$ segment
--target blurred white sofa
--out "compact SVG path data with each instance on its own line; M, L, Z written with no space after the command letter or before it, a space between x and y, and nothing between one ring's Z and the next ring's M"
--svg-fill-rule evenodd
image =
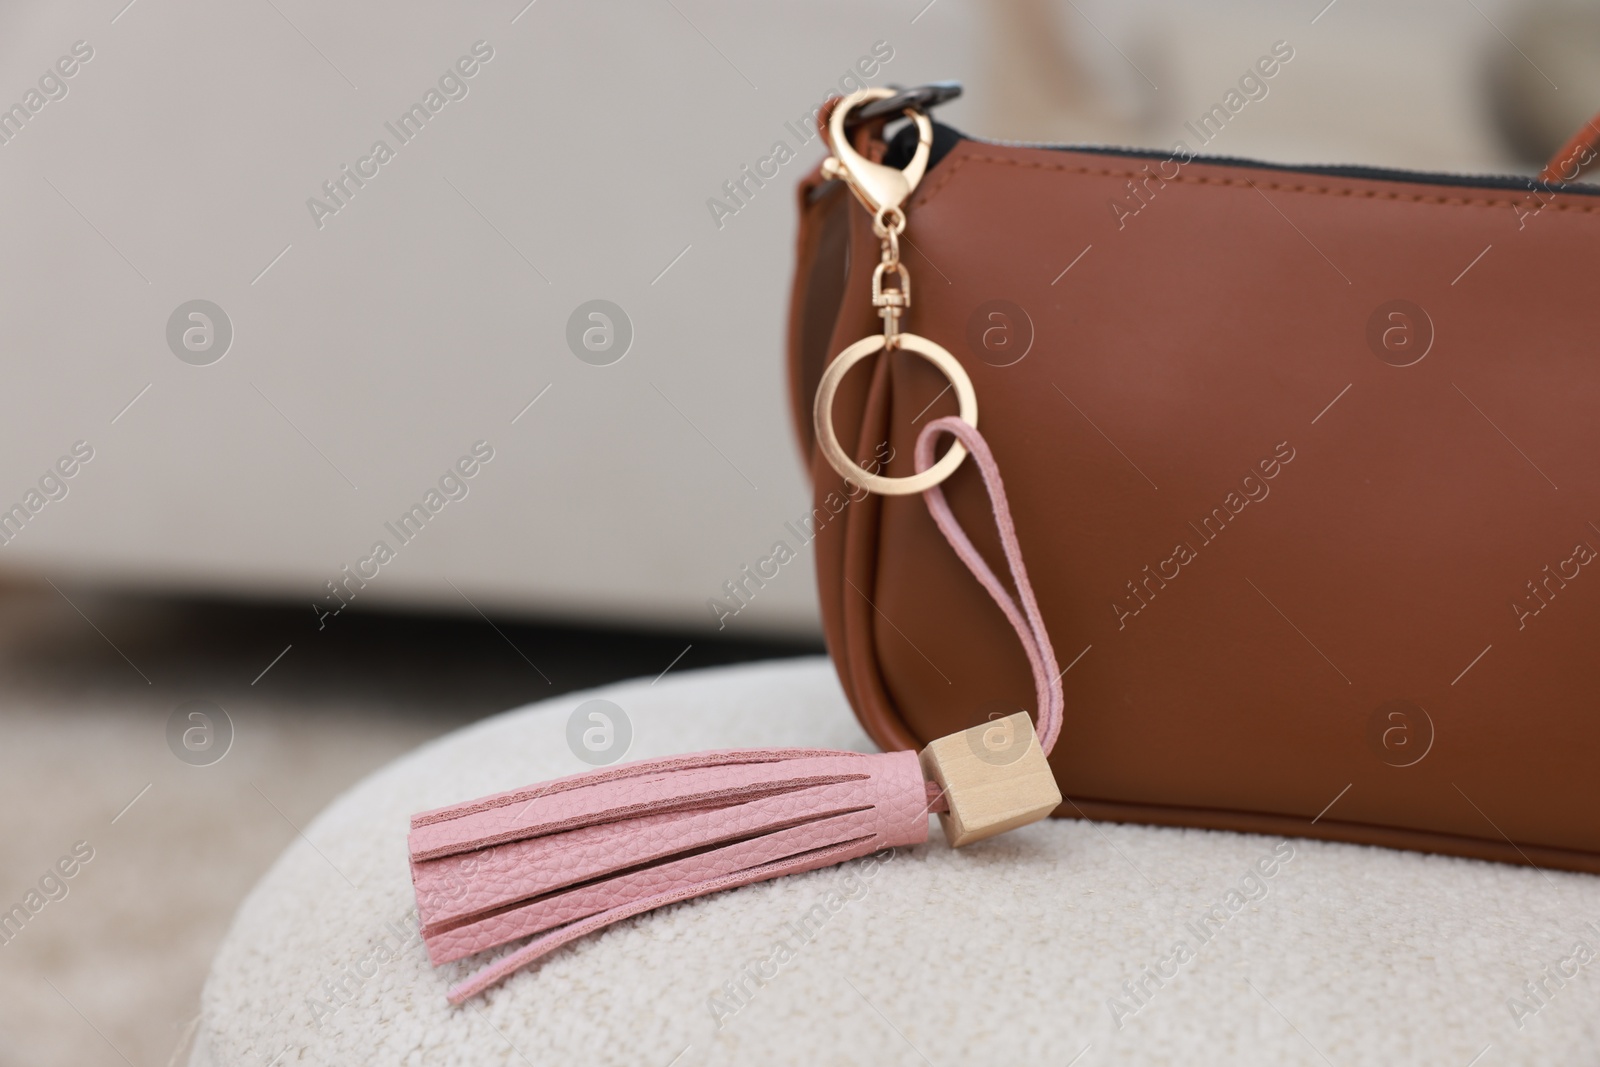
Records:
M879 84L961 78L969 94L941 114L974 134L1166 142L1276 39L1292 41L1298 57L1263 105L1227 131L1226 154L1504 170L1478 98L1477 61L1500 38L1475 8L1432 0L1383 7L1345 0L1316 17L1320 4L1032 3L891 2L742 5L720 0L628 4L205 2L198 0L110 0L92 5L12 4L0 16L0 132L0 199L7 223L0 270L6 393L0 427L0 568L70 580L303 600L324 621L344 604L396 603L716 629L706 602L777 541L808 501L788 422L781 353L793 223L792 184L821 154L801 119L853 77ZM809 557L767 585L728 630L813 632L816 622ZM781 155L777 176L753 184L746 169ZM93 452L68 479L54 466L75 449ZM1485 15L1500 19L1515 5L1482 1Z

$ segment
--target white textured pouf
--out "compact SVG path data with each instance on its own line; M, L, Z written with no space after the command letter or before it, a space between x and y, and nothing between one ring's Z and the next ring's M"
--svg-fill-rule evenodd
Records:
M1231 834L1051 820L954 853L940 839L890 857L778 880L670 907L576 943L461 1009L445 1004L445 987L470 969L467 962L434 971L416 938L405 842L410 813L583 769L566 744L567 717L589 692L515 710L436 741L374 775L335 802L278 861L241 907L206 984L192 1067L288 1065L713 1064L1429 1064L1449 1067L1595 1063L1600 1033L1600 878L1376 849ZM825 660L801 660L696 673L598 690L632 717L632 758L711 748L792 745L868 748Z

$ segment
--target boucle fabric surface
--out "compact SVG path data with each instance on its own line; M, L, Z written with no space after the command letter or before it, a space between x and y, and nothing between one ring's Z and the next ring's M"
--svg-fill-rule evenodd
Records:
M870 750L825 659L712 670L564 696L492 718L427 745L376 773L332 804L281 857L240 908L208 979L191 1067L290 1065L747 1064L1426 1064L1450 1067L1600 1063L1600 878L1297 839L1054 820L953 852L935 825L929 844L668 907L578 942L459 1009L445 1004L445 988L482 960L432 968L417 937L405 842L409 814L586 768L567 747L567 717L581 702L600 695L624 709L634 729L629 759L712 748L811 745Z

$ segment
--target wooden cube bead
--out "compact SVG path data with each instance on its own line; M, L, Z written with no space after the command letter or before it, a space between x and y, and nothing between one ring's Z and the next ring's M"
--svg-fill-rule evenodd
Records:
M1027 713L1019 712L930 742L919 755L924 775L944 789L950 809L938 815L950 845L959 847L1047 817L1063 800Z

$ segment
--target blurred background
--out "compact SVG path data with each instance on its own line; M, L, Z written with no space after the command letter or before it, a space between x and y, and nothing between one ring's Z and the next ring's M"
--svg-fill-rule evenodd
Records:
M0 1064L180 1064L209 958L244 892L333 796L396 754L480 716L602 682L821 650L810 558L804 552L732 618L708 606L810 506L786 406L782 353L797 181L822 155L809 115L829 95L860 86L958 79L967 91L937 116L974 137L1168 148L1278 40L1295 59L1207 151L1279 161L1527 175L1600 107L1600 7L1557 0L1119 0L861 0L755 5L709 0L313 4L309 0L16 2L0 7L0 297L5 385L0 401L0 895L8 909L81 841L95 856L0 952ZM176 757L168 724L192 700L220 710L227 758L199 767ZM728 192L783 144L778 177Z

